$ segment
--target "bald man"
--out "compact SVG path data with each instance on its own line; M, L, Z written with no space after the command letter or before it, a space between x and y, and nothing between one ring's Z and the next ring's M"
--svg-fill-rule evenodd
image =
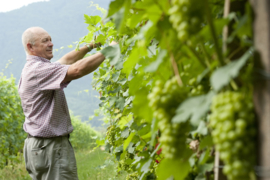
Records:
M80 78L94 71L105 59L104 55L100 52L88 57L83 58L86 54L99 44L91 43L81 47L79 51L71 51L54 63L49 62L53 57L53 45L51 36L43 29L39 27L33 27L26 30L22 36L22 42L27 56L25 65L23 69L19 83L18 91L21 98L22 106L25 116L25 120L23 128L28 135L24 145L24 156L27 171L33 180L78 180L76 161L72 146L69 141L69 135L73 130L65 96L63 89L73 80ZM113 42L109 45L115 45L117 42Z

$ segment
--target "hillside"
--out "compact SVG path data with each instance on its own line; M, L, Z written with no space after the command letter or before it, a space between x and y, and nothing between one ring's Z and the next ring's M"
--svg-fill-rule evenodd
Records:
M0 65L0 71L4 70L4 74L8 76L13 75L18 81L22 69L24 65L26 56L21 41L21 36L25 29L35 26L39 26L47 30L52 37L54 45L54 49L58 49L63 46L66 46L62 51L55 52L53 61L60 57L65 53L72 50L66 47L82 37L87 34L86 24L84 24L84 14L93 15L102 15L93 7L89 7L91 1L87 0L71 1L73 0L51 0L48 2L37 2L13 11L5 13L0 13L0 21L1 25L0 32L0 52L1 56ZM94 98L99 94L92 90L91 83L92 76L89 75L78 80L73 81L65 90L68 103L69 109L73 111L75 115L81 115L83 121L88 120L88 116L93 115L94 110L98 108L99 100L100 99ZM93 0L92 2L99 5L104 8L107 9L110 0ZM102 122L95 119L91 121L92 126L100 126ZM6 65L11 58L13 62L5 69ZM85 88L89 90L89 93L84 92Z

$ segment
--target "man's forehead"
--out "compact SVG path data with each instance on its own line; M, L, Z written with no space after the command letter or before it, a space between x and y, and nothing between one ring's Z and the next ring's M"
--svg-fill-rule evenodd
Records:
M51 38L51 37L48 32L44 30L40 30L39 32L39 30L34 33L35 34L37 38L45 39L46 38Z

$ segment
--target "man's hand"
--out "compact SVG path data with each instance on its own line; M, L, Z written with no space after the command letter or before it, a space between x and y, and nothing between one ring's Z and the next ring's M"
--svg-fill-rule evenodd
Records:
M90 51L95 48L99 48L101 45L101 43L100 42L96 43L94 42L89 43L91 44L85 45L89 48L89 52Z
M118 42L113 41L108 45L111 46L118 44Z

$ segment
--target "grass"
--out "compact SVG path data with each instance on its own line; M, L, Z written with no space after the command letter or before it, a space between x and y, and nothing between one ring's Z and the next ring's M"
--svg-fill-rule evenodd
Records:
M126 173L119 174L117 178L116 179L114 178L117 173L116 170L116 166L114 157L108 153L97 148L98 149L96 149L92 151L75 151L75 152L77 163L78 172L79 180L125 180ZM20 157L21 161L19 163L5 167L4 169L0 169L0 180L32 180L25 169L25 165L24 162L23 157Z

